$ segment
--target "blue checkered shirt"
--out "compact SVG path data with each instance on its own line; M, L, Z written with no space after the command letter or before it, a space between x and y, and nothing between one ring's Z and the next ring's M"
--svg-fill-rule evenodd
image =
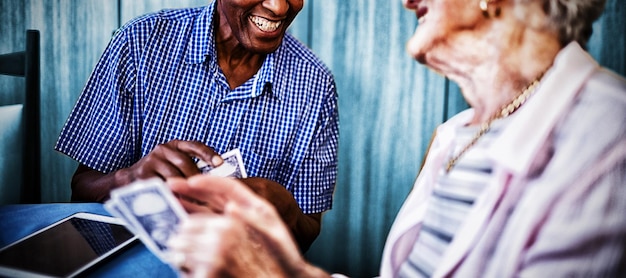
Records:
M240 148L248 175L273 180L281 184L293 194L304 213L319 213L331 208L337 169L338 124L337 95L334 79L330 72L312 52L290 35L286 35L281 46L274 53L268 54L259 71L243 85L232 91L217 63L215 43L211 25L215 4L201 8L166 10L134 19L118 31L103 54L60 134L55 149L96 170L106 173L131 166L158 145L175 139L204 142L219 153Z

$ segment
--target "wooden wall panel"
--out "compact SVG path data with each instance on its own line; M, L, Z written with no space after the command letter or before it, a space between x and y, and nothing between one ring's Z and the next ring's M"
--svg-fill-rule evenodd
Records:
M288 31L306 45L311 47L311 39L312 19L312 15L313 9L311 8L313 1L305 1L303 8L297 16L290 26Z
M25 9L22 1L14 1L0 0L0 39L0 54L10 53L18 51L24 51L26 34L25 27ZM18 77L7 76L1 75L0 80L0 105L14 104L23 102L23 96L17 92L24 92L24 78Z
M162 9L175 8L195 7L200 6L206 6L213 1L207 0L187 0L181 1L159 0L138 1L134 0L120 0L121 4L120 11L120 25L121 25L136 17L150 12L154 12ZM305 7L292 24L290 28L290 32L299 38L306 44L308 44L309 28L311 27L309 17L309 13L311 9L306 8L311 5L311 1L305 1L304 5Z
M600 64L626 77L626 5L624 0L606 0L605 13L601 16L599 20L594 23L594 29L588 45L588 49L591 55L598 60Z
M136 17L150 12L154 12L162 9L175 8L179 8L203 6L207 5L212 1L208 0L179 0L175 1L169 0L144 0L140 1L134 0L120 0L120 26L132 19Z
M77 1L65 0L30 0L23 2L26 8L27 20L26 28L40 30L41 42L41 95L42 147L42 201L47 202L69 201L70 191L70 178L77 165L73 160L54 151L53 148L62 127L99 57L111 37L111 31L115 29L117 22L117 2L108 0Z
M42 172L42 201L47 202L68 201L70 192L69 178L76 167L75 161L53 152L54 144L64 122L99 55L108 41L115 22L107 19L116 17L116 3L106 0L83 1L57 0L1 0L0 5L0 35L3 39L0 48L0 52L23 50L26 29L40 29L41 47L41 116L42 152L41 156ZM24 88L23 78L3 77L0 81L0 89L4 92L22 92ZM22 95L12 99L0 98L0 102L5 103L17 100L22 101Z
M324 215L322 233L306 256L312 262L330 271L344 273L356 277L370 277L378 272L378 267L385 239L395 215L410 189L418 171L426 145L435 126L442 120L446 82L444 78L435 74L413 61L405 51L405 43L415 30L416 20L414 15L404 10L399 1L380 0L376 1L357 0L349 1L318 0L313 2L311 44L313 49L328 65L336 78L338 88L340 109L340 133L339 174L333 209Z
M24 102L25 82L25 78L12 76L0 75L0 105L3 109L0 113L0 153L0 204L17 203L20 199L20 189L17 185L21 184L22 178L22 139L15 136L19 136L23 131L20 127L23 119L21 116L21 109L17 110L13 108L4 107L5 105L20 104ZM0 54L12 53L25 50L25 40L26 36L25 27L25 10L23 4L17 1L6 1L0 0L0 39ZM16 26L20 31L15 30L7 26Z

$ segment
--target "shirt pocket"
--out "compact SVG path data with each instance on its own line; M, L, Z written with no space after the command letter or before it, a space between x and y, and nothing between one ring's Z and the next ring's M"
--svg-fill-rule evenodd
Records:
M272 155L268 155L268 153L260 153L255 150L254 145L250 150L244 151L247 157L244 157L245 164L248 176L255 177L261 177L270 179L275 180L278 174L279 165L281 158L280 156Z

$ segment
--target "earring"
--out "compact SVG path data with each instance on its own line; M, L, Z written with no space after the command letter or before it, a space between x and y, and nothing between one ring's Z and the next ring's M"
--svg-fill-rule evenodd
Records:
M483 15L485 18L489 18L490 17L489 10L489 4L495 1L493 0L480 0L479 2L479 6L481 10ZM499 17L501 12L501 10L499 6L497 6L495 10L495 14L494 15L495 17Z

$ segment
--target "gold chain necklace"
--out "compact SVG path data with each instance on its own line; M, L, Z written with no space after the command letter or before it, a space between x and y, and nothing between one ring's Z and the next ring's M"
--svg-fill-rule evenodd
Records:
M468 144L462 148L460 152L456 155L450 159L446 165L446 173L449 173L456 164L463 154L473 147L480 138L489 131L493 122L498 119L507 117L516 111L521 105L525 103L528 98L533 93L538 85L540 80L543 75L543 72L534 80L516 97L508 104L503 106L499 112L494 114L489 120L481 125L481 129L476 133Z

